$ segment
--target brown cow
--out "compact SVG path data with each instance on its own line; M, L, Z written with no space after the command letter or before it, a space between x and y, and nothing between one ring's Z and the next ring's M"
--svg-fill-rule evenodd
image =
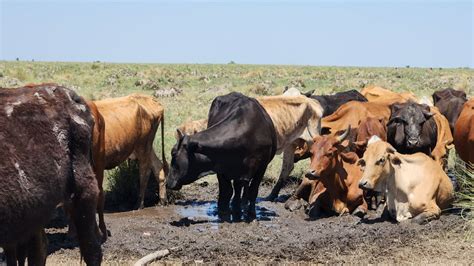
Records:
M369 117L383 121L388 121L390 114L390 106L385 104L368 102L351 101L344 104L334 113L326 117L322 118L321 122L322 128L322 134L335 134L344 131L349 125L353 128L358 128L360 123L364 121ZM295 152L294 159L295 162L309 157L310 155L309 146L302 140L298 140L294 142L294 148ZM359 130L365 130L363 127ZM362 134L360 138L363 138ZM352 137L351 140L355 140Z
M208 120L206 119L199 119L201 120L188 121L182 124L178 127L176 132L180 131L182 133L188 135L193 135L198 132L202 131L207 128ZM175 136L176 139L179 140L179 134L176 133Z
M384 104L389 105L397 102L401 103L410 100L418 102L417 98L413 93L409 92L397 93L381 87L373 85L369 85L361 90L361 94L366 97L369 102L375 102Z
M94 121L84 100L71 90L51 83L15 89L0 89L0 159L0 184L0 245L4 248L8 265L16 265L17 260L21 263L27 258L30 265L44 265L46 258L46 242L43 228L49 221L52 213L60 202L71 199L73 207L72 218L78 230L78 237L81 254L88 265L97 265L101 263L102 253L96 233L95 210L97 205L98 187L91 166L91 138Z
M362 173L360 169L356 164L359 158L356 153L347 151L347 146L342 143L349 136L350 126L343 134L337 137L329 135L314 137L314 143L311 148L312 153L310 169L305 176L311 180L320 180L326 189L324 196L320 195L323 201L321 205L322 209L326 211L333 211L340 215L347 213L362 216L367 212L367 204L365 201L363 192L358 186Z
M455 125L454 136L454 143L456 148L456 152L457 152L463 161L467 162L474 163L474 99L471 99L465 103L457 121Z
M139 162L140 187L139 196L138 207L143 209L144 203L144 196L149 176L152 171L159 185L159 197L160 203L165 204L167 200L166 193L166 180L167 164L164 152L164 109L161 104L150 96L137 94L133 94L128 96L103 100L94 102L103 118L105 122L105 128L104 161L105 169L111 169L117 166L128 158L135 159ZM161 139L162 161L159 160L153 149L153 143L157 129L161 122Z
M386 127L385 120L369 117L360 122L357 129L351 130L356 132L355 136L347 136L351 140L351 149L349 150L356 152L359 158L361 158L367 146L368 140L373 136L377 136L386 141ZM298 209L302 206L300 199L307 201L310 205L314 205L319 196L325 191L324 185L318 180L310 180L304 176L302 182L290 198L284 207L292 211ZM368 205L372 209L376 209L382 200L376 193L369 192L365 194ZM295 158L302 159L311 156L311 152L306 152L307 150L306 142L300 141L295 154ZM352 139L356 140L352 143Z

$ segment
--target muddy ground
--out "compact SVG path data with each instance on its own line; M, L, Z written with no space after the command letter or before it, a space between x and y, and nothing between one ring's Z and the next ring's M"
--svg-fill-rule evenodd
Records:
M388 221L381 221L373 211L368 218L363 220L350 215L309 220L303 210L291 212L284 209L284 204L280 202L273 203L262 201L258 203L258 220L250 223L220 223L214 213L216 207L217 185L213 181L183 187L182 194L185 200L177 200L175 204L164 207L151 207L138 211L107 213L106 222L112 235L103 246L105 264L131 264L144 255L163 249L171 249L171 254L157 262L167 264L220 262L218 263L267 263L290 262L333 263L434 263L438 264L453 263L468 264L474 262L474 242L466 237L470 228L467 222L455 214L446 214L436 221L423 225L407 223L398 224ZM66 229L63 225L48 228L49 250L48 264L79 264L79 251L76 243L66 238ZM266 195L272 187L264 184L260 190L260 196ZM282 193L287 196L294 190L296 183L286 188Z

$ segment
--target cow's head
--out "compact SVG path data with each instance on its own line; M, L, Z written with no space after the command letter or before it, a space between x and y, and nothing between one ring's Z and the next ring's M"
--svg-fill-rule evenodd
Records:
M336 136L329 135L317 136L314 138L314 142L311 148L311 157L310 170L306 173L306 177L313 180L326 176L335 168L337 161L337 157L340 151L348 147L342 144L345 139L349 136L350 130L350 126L342 135Z
M167 188L178 190L184 185L190 184L200 178L205 170L206 165L209 161L205 155L199 153L199 144L191 139L193 138L184 134L178 129L177 133L178 141L172 149L172 157L170 171L167 180Z
M393 140L397 146L403 146L409 149L413 149L422 145L422 130L424 123L430 119L434 114L430 112L429 106L419 104L412 102L406 102L408 103L396 104L391 105L391 116L388 125L388 133L394 135Z
M374 190L382 193L389 175L390 176L392 172L393 166L399 165L402 163L396 154L396 150L388 143L381 140L376 135L369 140L369 144L364 154L363 158L358 161L358 164L363 172L362 178L359 183L360 188L368 190Z

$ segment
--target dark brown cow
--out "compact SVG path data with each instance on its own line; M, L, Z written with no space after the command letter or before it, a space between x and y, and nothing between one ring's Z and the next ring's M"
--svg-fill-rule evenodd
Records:
M474 99L471 99L465 103L457 121L455 126L454 135L454 142L457 152L461 158L463 160L474 164Z
M78 231L78 237L81 253L88 265L100 265L102 254L99 240L96 234L95 210L97 205L98 188L91 166L91 138L94 122L85 101L72 91L63 87L49 84L14 89L0 89L0 159L0 196L0 245L4 248L8 265L15 265L17 260L22 264L27 256L30 265L44 265L46 258L44 227L58 204L70 198L73 206L72 217Z
M367 204L363 196L363 191L358 186L362 173L356 163L359 158L356 153L347 151L347 146L343 142L349 135L350 128L341 135L336 137L329 135L314 137L314 143L311 148L312 153L310 169L305 176L310 180L319 180L326 189L322 189L321 185L317 184L305 182L303 185L311 184L313 190L310 194L313 198L312 207L321 208L322 211L329 212L334 212L340 215L347 213L364 216L367 211ZM303 192L304 188L302 187L297 190Z
M447 119L449 121L449 125L452 133L454 133L454 127L464 104L467 100L466 92L462 91L456 90L450 88L434 92L432 96L434 105L439 109L440 113L444 115Z

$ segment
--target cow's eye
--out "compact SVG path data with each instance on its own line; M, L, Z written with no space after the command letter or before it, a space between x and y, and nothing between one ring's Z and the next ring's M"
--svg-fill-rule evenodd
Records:
M365 167L366 163L364 159L360 159L358 162L358 165L362 167Z
M376 163L376 164L380 165L384 163L385 161L385 157L383 157L379 159Z

